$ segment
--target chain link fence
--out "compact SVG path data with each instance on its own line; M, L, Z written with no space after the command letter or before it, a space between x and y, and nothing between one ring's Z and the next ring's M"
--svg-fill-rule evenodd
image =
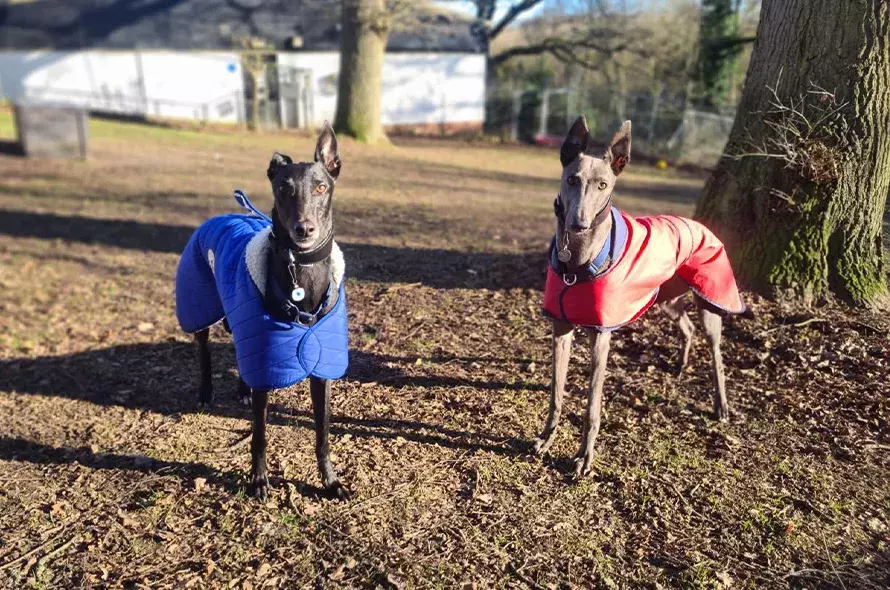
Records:
M683 98L666 96L661 94L621 94L597 88L582 91L574 88L548 88L520 90L497 90L491 93L486 105L487 131L505 140L548 145L559 145L572 122L580 115L585 116L593 138L598 142L607 142L623 121L629 119L633 121L634 148L639 153L655 158L665 158L679 163L710 167L719 160L733 124L734 114L731 110L711 113L687 108Z

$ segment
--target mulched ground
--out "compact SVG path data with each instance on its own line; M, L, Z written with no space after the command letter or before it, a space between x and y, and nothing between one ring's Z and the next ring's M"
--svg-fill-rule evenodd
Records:
M281 138L247 138L104 124L93 130L95 158L85 165L40 165L0 155L0 488L0 578L8 587L247 588L339 587L882 588L890 586L890 347L886 316L828 305L805 310L786 308L745 293L758 318L727 320L723 347L733 419L725 425L711 420L709 361L704 339L699 335L688 372L678 376L679 340L671 323L656 310L614 336L604 418L591 477L577 483L570 478L586 390L587 342L579 335L574 348L566 412L557 442L545 458L530 457L527 447L544 423L549 392L549 329L539 313L550 200L545 156L476 146L452 157L453 145L407 145L380 156L343 141L361 178L344 179L337 223L348 265L352 362L348 376L334 385L333 460L355 497L345 504L325 499L318 487L308 393L302 385L275 394L270 431L271 498L264 504L245 497L250 417L236 402L232 350L221 328L213 334L215 409L197 412L195 349L174 323L171 279L183 241L200 218L230 208L222 188L176 191L171 185L200 186L204 174L226 175L206 182L233 185L257 167L244 150L266 156ZM660 200L679 180L629 176L627 202L658 211L687 205Z

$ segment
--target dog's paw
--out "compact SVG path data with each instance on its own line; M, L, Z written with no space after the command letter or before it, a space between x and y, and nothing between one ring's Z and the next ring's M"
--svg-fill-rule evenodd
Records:
M531 448L532 454L539 456L543 455L548 452L553 443L554 437L539 437L533 441Z
M248 488L248 494L254 498L265 501L268 497L271 487L269 483L268 476L264 474L253 476L252 480Z
M205 410L212 407L214 398L212 386L203 385L199 388L198 395L198 408L201 410Z
M588 476L591 471L591 458L589 454L580 456L576 456L574 460L574 476L577 481Z
M352 495L350 491L337 479L333 483L325 487L326 492L330 495L331 498L341 501L347 501L351 499Z

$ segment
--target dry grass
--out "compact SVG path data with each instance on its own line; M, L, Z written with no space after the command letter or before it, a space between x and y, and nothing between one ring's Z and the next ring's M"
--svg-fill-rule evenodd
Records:
M347 255L353 356L349 375L334 386L334 461L357 498L343 505L318 498L308 396L301 385L276 394L270 430L270 467L275 489L267 505L244 498L249 417L235 403L231 348L221 332L214 335L217 408L211 413L195 412L197 375L191 344L174 320L172 291L177 255L195 226L210 215L233 210L232 188L244 188L262 209L271 206L264 171L273 148L301 159L313 151L310 139L176 130L98 121L92 122L93 156L89 162L41 161L0 155L0 547L0 577L11 587L453 587L474 582L480 587L886 587L890 514L888 388L890 353L883 319L815 309L815 322L754 299L760 320L728 324L725 360L736 418L725 426L710 421L707 358L700 342L689 374L677 378L672 370L678 351L672 328L655 313L617 335L607 387L607 411L592 478L570 483L566 460L578 446L578 414L584 395L584 345L576 346L566 420L551 456L540 461L525 455L525 444L542 425L547 399L548 328L538 311L558 159L547 151L416 140L380 150L342 141L344 172L336 194L337 233ZM631 211L689 213L702 181L643 169L622 179L617 203ZM11 135L9 114L0 112L0 134Z

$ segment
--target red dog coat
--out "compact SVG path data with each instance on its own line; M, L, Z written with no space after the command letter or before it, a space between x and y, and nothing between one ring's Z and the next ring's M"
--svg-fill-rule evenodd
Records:
M614 330L638 318L655 302L679 295L689 288L718 308L731 313L743 313L746 307L741 299L727 254L721 241L701 223L677 216L633 217L612 208L613 234L596 260L604 260L609 254L614 263L601 274L596 274L597 263L576 274L559 275L555 256L551 255L544 296L544 312L551 317L564 320L576 325L594 327L604 331Z

